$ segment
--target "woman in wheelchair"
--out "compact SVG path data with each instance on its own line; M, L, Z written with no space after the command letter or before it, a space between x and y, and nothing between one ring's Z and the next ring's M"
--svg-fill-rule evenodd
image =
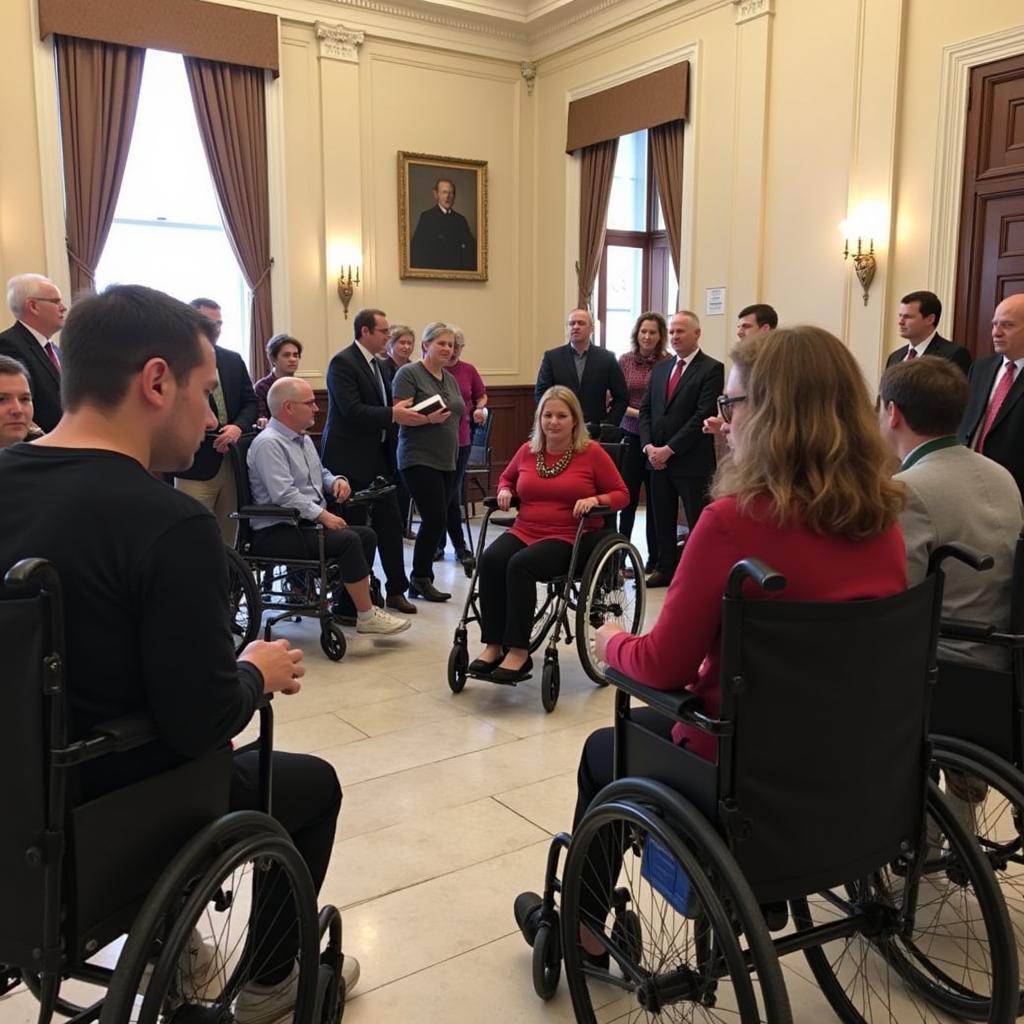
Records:
M469 668L472 674L489 676L494 682L511 683L524 679L532 669L528 646L535 608L537 582L565 573L569 566L580 517L600 504L617 512L628 503L628 490L612 460L599 444L589 441L578 399L570 389L558 385L547 390L538 405L530 440L521 446L498 481L497 503L505 511L516 497L520 502L516 523L484 551L478 573L483 650ZM595 543L600 524L595 521L584 536L578 564L584 564Z
M713 498L689 539L654 628L646 635L632 636L609 624L598 630L598 653L610 666L657 689L691 688L712 716L719 712L721 598L731 567L742 558L761 558L786 577L786 601L846 601L892 595L906 588L905 553L897 519L903 503L902 486L890 477L890 463L858 365L843 344L825 330L807 325L743 339L734 347L726 392L718 401L730 454L722 463L712 487ZM612 780L612 728L596 730L585 743L579 767L574 832L596 794ZM632 715L653 731L713 760L715 741L697 729L674 725L651 709L638 709ZM526 920L539 898L520 902L516 916ZM602 950L590 940L593 954ZM589 948L585 930L580 941Z

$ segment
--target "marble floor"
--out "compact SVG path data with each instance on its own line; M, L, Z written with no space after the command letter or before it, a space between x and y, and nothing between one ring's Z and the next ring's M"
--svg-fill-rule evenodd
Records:
M412 630L392 640L349 636L348 654L340 664L328 661L320 651L316 628L307 623L283 625L278 633L305 649L307 673L300 694L274 700L277 748L318 753L337 767L345 795L331 868L321 898L343 909L345 947L362 962L362 978L344 1016L348 1024L570 1022L573 1016L564 979L555 998L544 1004L532 992L530 951L514 926L511 901L520 890L540 888L551 834L569 827L575 796L575 771L582 742L593 729L611 722L612 691L595 686L582 671L574 648L562 648L562 693L554 713L543 712L536 678L511 689L470 680L462 694L452 695L446 681L446 662L468 582L451 555L437 566L437 583L456 595L448 604L419 603ZM809 1022L834 1019L799 955L782 961L796 1020ZM22 990L0 1000L0 1024L27 1024L35 1019L36 1002ZM601 1021L650 1019L611 1001ZM666 592L650 591L646 622L654 621Z

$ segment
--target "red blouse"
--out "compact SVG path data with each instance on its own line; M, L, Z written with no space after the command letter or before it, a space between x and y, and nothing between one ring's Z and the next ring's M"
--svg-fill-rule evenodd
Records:
M877 537L861 541L816 533L800 525L781 528L766 513L764 504L747 515L741 514L733 498L721 498L705 508L686 544L656 623L646 635L617 634L608 645L608 665L654 688L669 690L685 686L701 696L710 715L719 713L721 603L730 568L742 558L757 557L785 576L788 584L778 595L766 595L748 580L749 596L792 601L844 601L888 596L906 589L906 563L902 533L897 523ZM685 738L689 749L708 759L715 759L716 740L697 729L676 724L672 734L677 743Z
M567 468L556 477L543 478L536 471L536 454L530 451L529 444L523 444L506 467L498 483L498 490L508 488L521 502L515 525L509 531L528 545L543 539L560 539L574 544L579 521L572 514L574 505L579 499L601 495L607 496L609 506L616 511L625 507L629 499L628 490L612 459L599 444L591 442L583 451L575 453ZM587 530L599 529L602 525L599 517L587 523ZM557 462L557 457L545 454L545 465L552 466Z

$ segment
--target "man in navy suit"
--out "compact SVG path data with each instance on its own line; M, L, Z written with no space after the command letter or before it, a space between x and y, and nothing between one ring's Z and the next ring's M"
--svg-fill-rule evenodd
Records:
M962 442L1008 469L1024 495L1024 356L1024 294L1014 294L1005 299L997 306L992 319L992 338L995 354L975 361L969 375L970 391L967 409L960 427L959 437Z
M668 336L677 358L656 363L652 371L649 386L640 408L639 425L641 445L651 467L650 490L658 542L658 563L646 582L649 587L663 587L670 583L679 558L676 537L678 501L682 500L691 531L708 501L708 486L716 466L713 438L702 431L704 419L715 414L717 399L724 389L724 365L700 351L699 342L701 331L697 314L683 310L671 318Z
M434 194L435 204L420 215L411 243L410 263L413 268L463 271L477 271L477 245L466 218L453 209L456 193L455 184L449 180L442 178L435 183Z
M379 475L394 481L399 479L394 454L395 435L399 426L424 424L428 419L410 408L412 400L408 399L392 404L390 377L377 357L385 348L390 333L385 312L375 309L360 310L354 320L354 343L331 358L327 373L328 413L321 441L321 460L332 473L347 477L353 491L364 489ZM404 594L409 585L404 562L404 527L396 497L393 493L373 504L372 525L377 535L379 556L386 580L386 607L409 614L417 610ZM354 507L343 509L346 521L354 525L366 525L366 508Z
M176 475L176 487L195 498L216 516L225 544L233 546L237 527L230 515L237 510L237 491L234 473L229 455L231 448L245 432L252 430L258 414L258 403L247 368L240 355L217 344L221 329L222 314L220 305L210 298L196 298L189 304L204 316L208 338L214 347L219 385L210 398L210 405L217 418L218 428L207 433L190 469Z
M594 325L589 310L579 308L569 314L567 325L568 343L545 352L537 377L535 388L535 400L538 404L545 391L553 385L566 386L578 396L586 424L610 423L619 427L628 403L628 392L622 371L613 353L595 345L592 340Z
M62 416L60 393L60 352L51 339L62 328L67 308L56 285L40 274L22 274L11 278L7 283L6 296L8 305L16 322L0 335L0 353L22 363L32 375L35 423L45 432L52 430Z
M970 353L963 346L951 342L938 335L937 328L942 310L941 302L935 294L929 291L914 291L901 298L898 317L900 336L908 342L889 356L886 366L890 367L906 360L925 355L942 357L951 361L966 374L970 371L972 360Z

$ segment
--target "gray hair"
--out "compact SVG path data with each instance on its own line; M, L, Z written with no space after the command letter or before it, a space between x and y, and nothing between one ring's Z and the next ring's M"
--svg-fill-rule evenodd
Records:
M20 318L24 312L25 303L40 284L54 284L51 280L43 275L32 273L25 273L13 277L8 280L6 288L6 301L11 312L16 318Z
M455 345L465 345L465 335L461 328L453 324L449 324L449 330L453 333Z
M421 344L424 350L428 347L430 343L442 334L447 333L452 335L454 340L456 328L442 321L436 321L427 324L423 331L421 338Z
M300 378L294 377L282 377L273 383L267 394L267 404L272 416L276 417L286 401L302 401L298 395L303 392L303 386L306 382Z

